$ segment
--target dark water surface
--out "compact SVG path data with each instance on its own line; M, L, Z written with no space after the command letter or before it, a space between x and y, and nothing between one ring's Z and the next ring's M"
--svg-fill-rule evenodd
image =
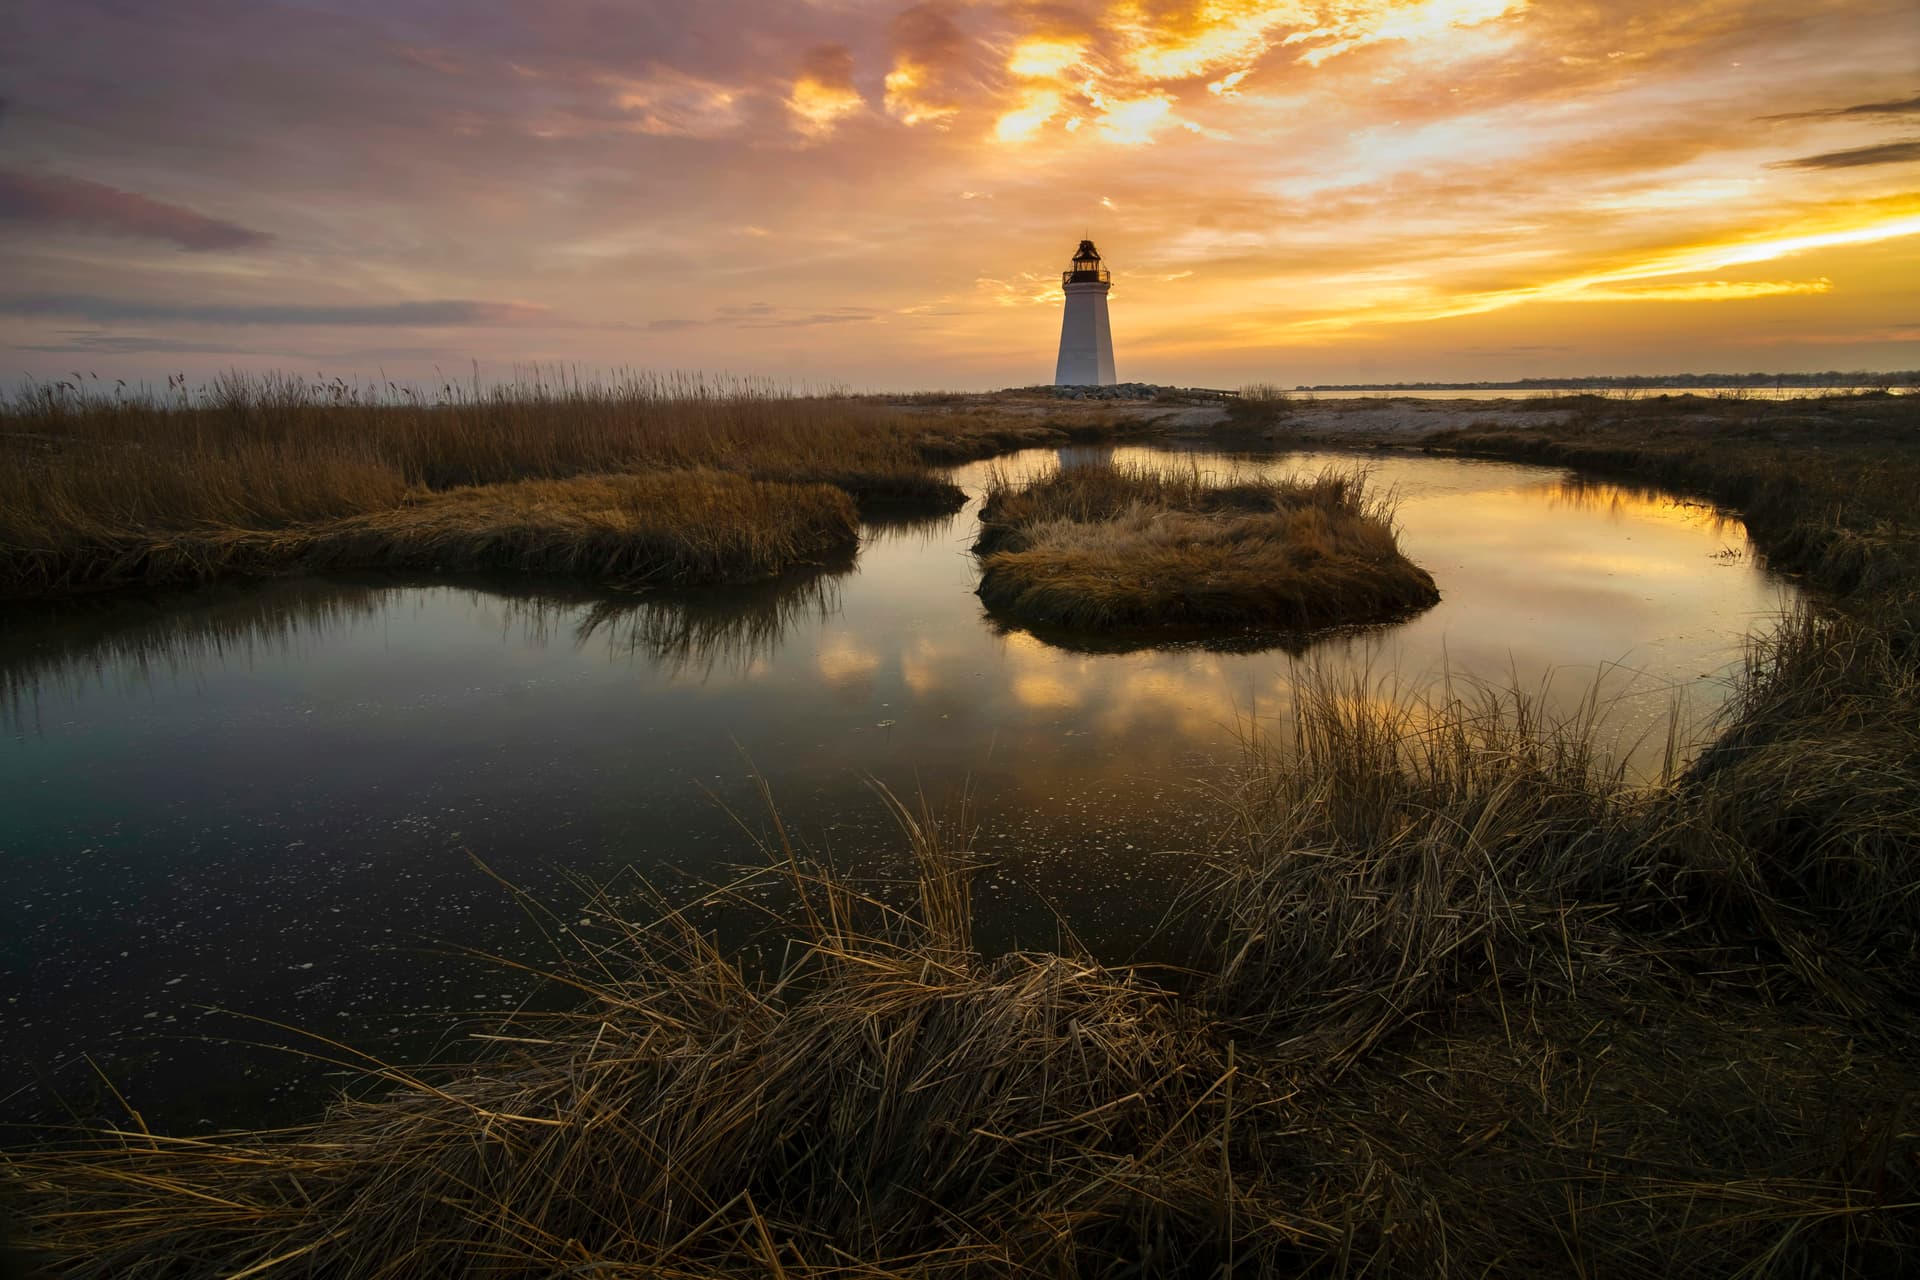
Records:
M336 1081L313 1063L235 1042L288 1043L288 1034L240 1015L288 1023L411 1061L430 1055L459 1014L497 1011L527 997L529 981L450 948L525 954L533 937L518 906L473 860L576 916L582 896L566 873L607 881L627 869L668 884L718 876L758 855L725 806L763 830L751 772L769 780L789 826L850 870L899 875L904 845L865 779L945 802L970 785L981 827L975 847L999 860L976 899L987 945L1055 945L1059 912L1103 959L1145 956L1174 884L1221 831L1203 788L1233 762L1239 719L1285 711L1292 658L1282 650L1077 652L994 627L973 595L973 508L918 528L873 530L855 565L770 587L634 600L550 585L287 579L150 600L14 609L0 622L0 1120L116 1117L87 1054L152 1125L182 1131L303 1116ZM1517 683L1568 705L1599 682L1622 750L1663 733L1674 697L1701 723L1722 700L1744 636L1791 600L1791 589L1756 563L1740 526L1706 507L1530 467L1395 456L1375 462L1375 483L1397 489L1404 550L1436 576L1444 602L1406 625L1320 638L1299 661L1365 669L1417 689L1447 675ZM1267 458L1121 448L1121 460L1310 472L1351 458L1298 454ZM1014 470L1055 466L1055 453L1037 450L996 464ZM958 474L977 493L984 464Z

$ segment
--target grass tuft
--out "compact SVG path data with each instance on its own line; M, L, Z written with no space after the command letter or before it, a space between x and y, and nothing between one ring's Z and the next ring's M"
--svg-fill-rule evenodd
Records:
M583 476L414 493L391 508L274 529L210 526L166 535L108 527L90 530L84 559L0 546L0 571L28 595L62 595L110 586L192 583L237 574L380 569L467 572L502 570L572 576L623 588L755 580L770 577L798 563L852 550L859 537L859 516L850 496L832 486L772 484L730 473L691 468L684 471Z
M445 387L429 402L408 391L233 375L194 395L179 387L160 397L31 384L0 403L0 600L47 597L116 587L198 582L215 575L345 565L444 563L609 575L626 582L729 581L757 577L852 542L843 502L819 491L836 488L862 512L951 511L965 499L930 457L978 434L867 400L780 395L757 383L636 377L601 383L537 378L486 391ZM642 502L658 504L658 519L639 512Z
M1022 622L1100 630L1165 627L1250 626L1296 630L1391 620L1430 606L1440 599L1431 577L1399 553L1389 504L1367 495L1364 475L1328 473L1307 481L1213 481L1197 472L1173 474L1115 466L1070 467L1020 487L998 478L989 488L975 549L983 567L979 593L990 609Z

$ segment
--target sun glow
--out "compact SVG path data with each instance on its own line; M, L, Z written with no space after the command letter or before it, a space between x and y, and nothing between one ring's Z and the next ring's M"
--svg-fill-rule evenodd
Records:
M863 110L866 105L864 98L853 88L830 84L811 77L803 77L794 84L786 105L796 118L796 125L802 133L814 138L823 138L831 134L843 120Z
M1766 297L1792 296L1828 293L1833 288L1830 278L1804 281L1709 281L1672 285L1651 285L1632 287L1588 287L1570 296L1573 301L1738 301Z
M1860 226L1679 249L1624 266L1511 289L1433 297L1402 304L1348 310L1343 314L1295 322L1282 328L1286 332L1305 334L1341 331L1365 325L1413 323L1478 315L1533 302L1724 302L1769 297L1827 294L1833 287L1827 278L1805 281L1703 281L1665 285L1639 285L1635 283L1681 275L1693 275L1778 259L1823 248L1873 243L1920 234L1920 214L1906 213Z
M1081 62L1085 52L1084 42L1043 38L1026 40L1016 47L1007 64L1008 70L1015 75L1030 78L1051 78L1060 76Z
M1162 93L1132 100L1104 103L1098 126L1101 136L1107 140L1126 145L1141 145L1153 142L1155 133L1170 124L1173 101Z
M884 107L890 116L909 126L928 124L943 127L960 112L957 106L930 100L925 93L927 69L909 60L901 60L885 78Z
M1730 266L1753 264L1821 248L1857 245L1920 234L1920 213L1909 213L1860 226L1713 246L1703 246L1681 250L1625 272L1595 278L1601 280L1626 280L1716 270Z
M1138 3L1117 4L1109 11L1108 22L1128 38L1131 46L1124 60L1136 74L1149 79L1167 81L1188 79L1232 65L1247 65L1272 48L1271 34L1279 27L1296 25L1307 18L1310 9L1302 4L1251 3L1215 0L1195 6L1185 22L1172 23L1150 17Z
M1061 112L1063 105L1063 94L1050 90L1031 90L1025 96L1021 106L1001 116L996 125L996 136L1003 141L1022 141L1030 138Z
M1320 42L1301 55L1300 61L1312 67L1363 45L1384 41L1430 42L1446 39L1454 29L1474 27L1527 10L1530 0L1429 0L1411 5L1367 4L1333 10L1324 26L1309 31L1295 32L1286 39L1287 45Z

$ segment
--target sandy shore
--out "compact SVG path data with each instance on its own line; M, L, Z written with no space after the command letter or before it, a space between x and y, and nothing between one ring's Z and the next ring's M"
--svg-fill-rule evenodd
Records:
M1388 400L1301 400L1284 417L1279 430L1290 435L1308 434L1335 437L1407 437L1472 426L1547 427L1564 425L1574 412L1571 408L1538 408L1513 400L1460 401L1404 398Z
M1317 399L1304 395L1291 401L1266 433L1276 438L1321 438L1331 442L1402 442L1439 431L1474 426L1510 428L1557 427L1569 421L1574 408L1513 399L1444 400L1413 398ZM1022 391L959 397L937 404L907 403L897 406L915 413L964 415L984 412L1035 421L1037 425L1064 418L1122 420L1180 434L1207 434L1228 423L1228 402L1213 400L1186 402L1154 400L1077 401L1056 399L1041 393Z

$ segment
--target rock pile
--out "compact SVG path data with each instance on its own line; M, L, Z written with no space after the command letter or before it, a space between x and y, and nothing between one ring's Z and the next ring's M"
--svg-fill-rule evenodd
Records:
M1104 386L1052 386L1043 389L1051 392L1056 398L1078 400L1151 400L1163 389L1153 384L1139 383L1124 383Z

